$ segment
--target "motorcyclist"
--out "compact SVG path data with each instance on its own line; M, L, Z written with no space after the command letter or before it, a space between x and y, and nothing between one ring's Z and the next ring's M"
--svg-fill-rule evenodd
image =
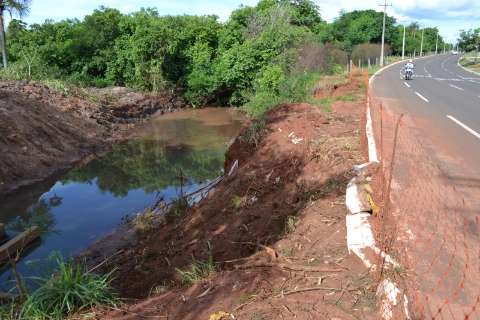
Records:
M405 64L404 69L405 70L409 70L409 69L413 71L415 68L415 66L412 59L411 59Z
M412 76L413 75L415 67L415 66L412 59L409 59L407 63L404 66L404 75L407 71L411 71Z

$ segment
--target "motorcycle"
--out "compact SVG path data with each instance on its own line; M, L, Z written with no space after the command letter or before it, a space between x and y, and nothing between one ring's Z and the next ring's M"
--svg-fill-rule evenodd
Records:
M411 69L406 69L404 73L404 76L405 80L412 80L413 78L413 70Z

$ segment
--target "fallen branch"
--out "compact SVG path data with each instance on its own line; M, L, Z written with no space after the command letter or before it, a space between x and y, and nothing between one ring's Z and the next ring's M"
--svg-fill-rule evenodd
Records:
M336 292L349 291L347 292L357 291L358 289L359 288L351 289L343 289L328 287L313 287L309 288L306 288L295 290L284 292L283 292L276 296L274 297L277 297L295 294L300 293L308 292L313 291L332 291Z
M272 268L277 267L279 268L297 272L341 272L345 270L343 269L325 269L315 268L303 266L288 265L282 264L255 264L251 265L245 265L235 266L236 269L240 269L242 270L246 269L261 268Z
M88 269L88 273L90 273L101 267L103 265L108 261L111 259L124 251L123 248L112 255L106 258L100 263L95 266L89 270Z

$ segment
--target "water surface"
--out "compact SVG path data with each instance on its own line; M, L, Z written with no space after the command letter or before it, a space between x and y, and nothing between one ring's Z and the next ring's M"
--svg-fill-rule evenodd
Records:
M181 192L186 193L192 192L222 174L225 150L241 128L242 117L233 110L218 108L207 109L183 111L158 117L138 129L132 140L116 145L106 156L94 160L82 167L74 169L60 177L51 179L0 201L0 223L6 224L8 235L13 236L31 225L40 226L44 232L40 240L32 245L19 264L19 271L26 277L47 274L51 263L47 258L53 252L60 252L65 258L79 253L88 246L103 237L119 225L125 216L138 213L160 198L167 201L178 197ZM0 290L6 290L12 287L10 270L4 267L0 272Z

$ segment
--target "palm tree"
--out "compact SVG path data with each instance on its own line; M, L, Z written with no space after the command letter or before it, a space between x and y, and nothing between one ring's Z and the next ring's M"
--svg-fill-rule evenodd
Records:
M4 17L4 13L7 12L11 15L16 14L21 17L28 13L29 10L30 0L0 0L0 48L2 53L3 65L4 68L7 68L7 56L6 45L5 32Z

